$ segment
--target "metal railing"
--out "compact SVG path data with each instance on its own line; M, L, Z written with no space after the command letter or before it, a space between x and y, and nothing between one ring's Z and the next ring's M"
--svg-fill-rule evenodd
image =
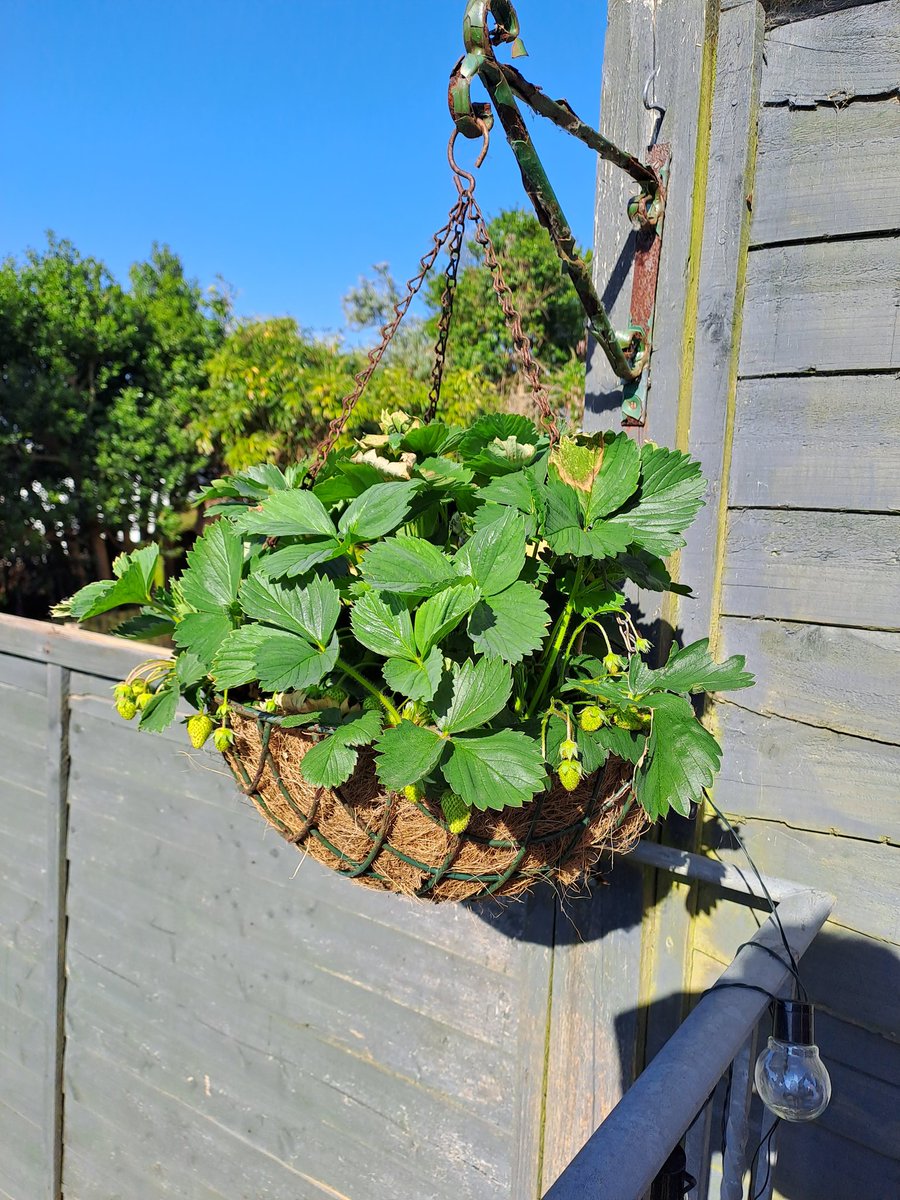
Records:
M710 1166L710 1099L723 1076L731 1072L725 1116L725 1154L722 1166L721 1200L742 1200L744 1174L752 1167L749 1141L755 1033L769 1003L764 993L783 994L791 978L790 969L777 961L786 955L781 931L798 961L816 937L834 905L833 896L786 881L765 876L764 884L776 906L781 930L771 914L720 977L719 985L737 983L748 986L738 988L718 986L706 994L546 1193L543 1200L632 1200L667 1195L661 1174L674 1149L686 1138L686 1169L697 1181L688 1195L698 1200L708 1197ZM671 873L689 881L713 885L724 892L768 902L762 884L743 871L706 858L651 843L643 843L630 855L633 861ZM773 1180L764 1155L758 1155L749 1194L770 1200Z

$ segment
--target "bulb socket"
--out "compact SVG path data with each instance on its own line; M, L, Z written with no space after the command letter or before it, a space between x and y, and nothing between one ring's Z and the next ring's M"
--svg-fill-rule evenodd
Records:
M777 1000L774 1005L773 1024L773 1037L777 1040L798 1045L815 1045L814 1008L811 1004L793 1000Z

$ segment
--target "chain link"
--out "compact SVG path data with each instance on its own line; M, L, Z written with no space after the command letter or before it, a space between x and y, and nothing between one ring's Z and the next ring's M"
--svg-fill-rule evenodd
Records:
M458 216L448 247L449 260L445 273L445 286L442 295L437 340L435 346L428 405L423 416L426 425L434 419L439 403L448 342L453 313L453 309L469 204L471 193L467 190L462 190L457 206Z

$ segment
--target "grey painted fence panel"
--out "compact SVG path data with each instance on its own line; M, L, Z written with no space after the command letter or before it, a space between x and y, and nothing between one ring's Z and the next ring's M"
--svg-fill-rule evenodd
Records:
M716 785L716 803L728 813L778 822L784 826L844 835L849 838L888 839L900 845L900 808L897 782L900 777L900 747L847 736L778 717L764 717L731 703L721 703L716 710L723 751L723 766ZM847 856L852 859L855 845L845 846ZM848 804L848 792L857 800Z
M730 512L724 572L722 608L723 614L895 630L900 627L900 517L853 513L771 510L739 510Z
M818 16L770 31L767 38L763 93L764 103L800 106L844 103L852 97L896 93L900 84L900 1L883 0L883 2L845 8L839 12ZM810 15L817 11L813 4L809 6Z
M0 754L8 780L0 793L0 1081L0 1194L23 1200L53 1195L52 1166L62 1147L64 1192L72 1200L191 1196L191 1200L341 1197L378 1200L398 1192L428 1199L491 1200L536 1195L554 905L536 901L481 911L421 904L364 890L303 859L269 831L212 753L191 751L181 728L150 738L115 716L110 688L148 649L0 618ZM68 836L65 1137L59 1142L51 1086L62 1060L54 1040L56 939L50 900L63 892L63 877L47 869L63 831ZM65 795L70 820L64 829L51 821L53 796ZM56 771L45 774L48 728L57 750ZM53 699L67 726L52 725Z
M900 236L868 240L794 245L753 250L749 256L740 369L742 375L886 369L900 366Z
M893 512L900 511L900 409L897 380L891 375L742 380L738 383L729 494L730 504L740 507L782 507Z
M860 739L872 739L897 745L900 741L897 717L900 706L900 637L898 633L725 617L721 631L721 646L725 655L744 654L756 677L756 687L731 697L737 704L765 715L786 717Z
M900 226L900 163L895 152L900 118L896 97L882 101L799 110L787 108L763 108L760 113L759 142L751 235L754 244L895 230ZM895 71L900 79L900 36Z

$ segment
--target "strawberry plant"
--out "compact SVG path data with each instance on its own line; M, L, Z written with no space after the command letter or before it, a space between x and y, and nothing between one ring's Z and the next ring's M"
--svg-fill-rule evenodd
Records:
M378 779L386 790L438 801L454 830L464 830L472 811L525 806L556 779L570 791L613 755L632 765L634 794L652 821L673 810L686 814L713 780L722 755L716 740L695 716L691 695L751 686L742 657L716 664L705 640L672 652L663 666L649 666L650 644L637 632L624 588L687 592L669 576L663 560L684 545L683 534L703 502L705 486L698 464L679 451L635 443L624 434L565 437L554 447L525 416L494 413L463 429L392 414L357 448L333 450L313 482L304 463L282 470L266 464L217 481L203 493L211 520L179 577L160 587L154 545L119 557L111 580L90 584L53 611L79 621L122 606L140 606L115 632L134 639L169 633L176 649L172 660L154 660L117 689L118 712L152 733L174 722L182 696L198 713L187 721L191 742L229 750L232 714L240 707L278 714L283 728L307 726L318 738L302 759L302 774L309 784L334 790L351 778L362 747L372 747Z

